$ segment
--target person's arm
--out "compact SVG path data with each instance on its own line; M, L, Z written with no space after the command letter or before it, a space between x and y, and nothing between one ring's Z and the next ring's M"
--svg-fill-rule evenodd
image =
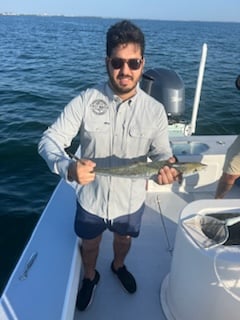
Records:
M236 179L240 177L240 173L239 175L240 169L240 135L238 135L236 139L234 141L230 146L227 151L223 167L223 171L222 175L219 180L215 196L215 199L221 199L230 191L236 180Z
M153 140L150 151L150 158L154 161L168 160L170 163L174 163L178 160L172 153L172 151L169 140L168 129L168 122L166 114L163 105L160 110L160 114L155 118L159 120L156 125L157 129L156 134ZM179 174L176 169L166 166L163 168L161 168L157 177L157 184L170 184L177 180L178 180Z
M218 183L217 190L216 189L215 199L220 199L224 198L226 194L230 191L235 182L236 179L240 177L240 175L232 175L225 173L223 173Z
M68 104L55 122L44 132L42 137L39 143L38 148L39 153L43 158L46 162L52 172L57 174L66 180L68 179L68 169L73 160L69 157L65 151L65 149L71 145L72 140L77 134L81 125L82 117L82 100L80 95L74 99Z

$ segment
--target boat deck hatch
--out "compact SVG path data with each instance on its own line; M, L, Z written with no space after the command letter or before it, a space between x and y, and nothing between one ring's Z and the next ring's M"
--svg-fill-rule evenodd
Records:
M197 155L201 154L205 152L209 149L209 146L207 144L198 142L190 141L182 142L184 141L178 142L174 141L176 142L171 143L172 151L173 149L173 154L177 156L178 155Z

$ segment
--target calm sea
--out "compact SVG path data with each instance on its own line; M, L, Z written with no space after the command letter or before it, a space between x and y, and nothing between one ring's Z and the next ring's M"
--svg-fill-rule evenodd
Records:
M43 131L53 122L68 101L84 89L106 79L105 64L105 31L117 20L96 18L41 17L31 16L0 16L0 162L0 276L0 291L2 290L15 264L59 179L50 173L46 165L37 153L37 144ZM160 67L173 69L181 75L186 87L186 117L190 119L190 109L193 103L202 45L205 41L208 45L208 55L202 92L197 130L196 134L239 134L240 110L240 95L233 84L240 71L240 24L230 23L184 22L138 20L134 22L141 27L146 36L146 69Z

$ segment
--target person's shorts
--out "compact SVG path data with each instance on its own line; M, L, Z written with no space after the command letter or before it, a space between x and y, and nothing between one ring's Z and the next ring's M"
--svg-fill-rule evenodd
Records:
M77 209L76 213L74 226L77 236L83 239L93 239L100 235L107 229L113 232L123 236L127 236L136 237L139 235L142 217L144 210L145 205L143 204L140 209L139 209L134 213L125 215L112 220L106 220L99 217L95 215L90 213L80 206L80 205L77 201Z

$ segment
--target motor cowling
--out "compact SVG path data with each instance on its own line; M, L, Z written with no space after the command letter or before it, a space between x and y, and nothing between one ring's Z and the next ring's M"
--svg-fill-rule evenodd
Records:
M151 69L147 71L143 74L142 79L140 85L143 90L150 95L163 104L165 108L166 112L168 116L169 122L174 121L178 121L183 114L185 110L185 90L183 82L181 78L175 71L167 69L161 68L157 68L155 69Z

